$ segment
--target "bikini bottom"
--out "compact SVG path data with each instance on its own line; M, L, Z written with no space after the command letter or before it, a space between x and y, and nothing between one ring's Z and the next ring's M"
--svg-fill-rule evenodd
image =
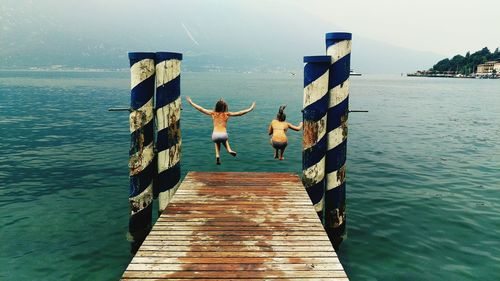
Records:
M225 132L213 132L212 135L212 141L215 143L222 143L228 140L228 134Z
M287 145L287 144L286 140L285 142L272 141L272 146L276 149L285 149Z

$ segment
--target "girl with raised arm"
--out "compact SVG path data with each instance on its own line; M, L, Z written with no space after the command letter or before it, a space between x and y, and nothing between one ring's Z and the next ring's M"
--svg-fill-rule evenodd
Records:
M297 126L292 125L291 123L285 122L286 118L286 114L283 112L286 106L280 106L276 119L273 120L270 125L268 131L271 136L271 144L275 150L274 157L275 159L284 160L284 152L287 145L287 139L286 132L288 128L297 131L301 130L303 124L302 122Z
M212 110L208 110L196 104L192 101L190 97L186 97L186 99L194 108L203 113L210 116L213 120L213 127L212 140L215 144L216 164L219 165L221 164L220 159L220 148L221 143L232 156L236 156L237 153L231 149L228 139L227 128L227 122L230 116L241 116L251 111L255 108L255 102L247 109L236 112L229 112L227 103L222 99L216 102L213 112Z

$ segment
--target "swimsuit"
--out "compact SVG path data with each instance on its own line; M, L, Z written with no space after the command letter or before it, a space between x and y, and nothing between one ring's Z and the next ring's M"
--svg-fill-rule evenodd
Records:
M273 131L278 131L279 130L283 131L283 136L284 134L285 141L276 141L271 139L271 143L273 147L273 148L278 149L284 150L286 148L287 144L286 136L286 132L288 128L288 126L283 126L283 123L278 121L276 121L280 123L278 124L275 123L276 119L272 124L276 124L274 126L272 125L271 124ZM273 133L273 138L274 136L274 132Z
M287 144L287 142L272 141L272 146L276 149L282 149L282 150L286 148Z
M212 141L216 143L222 143L228 140L228 136L227 132L213 132L212 135Z

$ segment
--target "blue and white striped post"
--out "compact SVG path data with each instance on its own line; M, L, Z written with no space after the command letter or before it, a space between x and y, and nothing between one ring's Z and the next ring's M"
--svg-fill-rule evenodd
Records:
M129 153L130 189L129 198L130 208L129 235L131 239L131 250L134 254L138 249L151 229L152 219L153 179L156 166L154 162L154 144L153 97L155 86L155 75L154 53L129 53L131 77L131 107L130 120L131 144Z
M179 186L180 180L180 164L181 142L180 117L181 108L180 87L180 66L182 58L182 54L169 52L158 52L156 55L156 107L157 145L158 157L158 176L156 184L159 194L159 213L162 213L170 201Z
M323 216L325 184L325 156L327 143L326 136L327 113L329 100L328 95L328 89L329 69L331 60L330 56L306 56L304 59L304 88L303 111L303 183L310 198L319 217L323 222Z
M347 122L349 109L348 102L350 83L349 79L350 71L350 63L351 45L352 33L326 33L326 52L331 58L329 85L329 107L327 115L327 138L326 171L325 216L325 226L334 245L338 246L342 240L345 232L346 218L346 185L345 181L346 165L347 132Z

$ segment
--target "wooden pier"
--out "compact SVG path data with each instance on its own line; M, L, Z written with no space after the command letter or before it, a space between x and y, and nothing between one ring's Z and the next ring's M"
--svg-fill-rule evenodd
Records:
M270 280L348 280L345 273L298 176L290 173L213 173L189 172L176 194L157 222L122 276L122 280Z

